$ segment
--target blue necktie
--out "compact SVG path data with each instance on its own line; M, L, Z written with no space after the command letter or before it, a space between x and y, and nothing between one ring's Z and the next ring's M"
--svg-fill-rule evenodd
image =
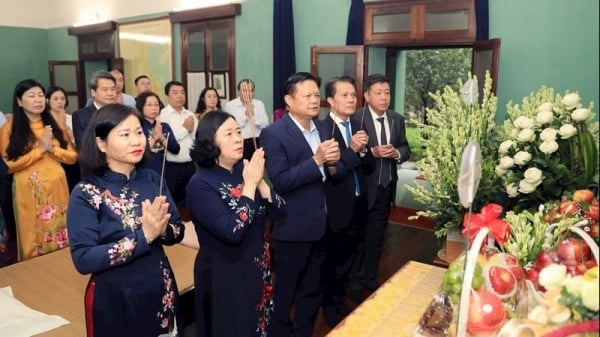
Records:
M350 145L351 139L351 135L349 121L343 121L342 123L345 128L346 142L347 147L351 146ZM355 186L355 192L358 197L360 194L360 187L358 178L356 173L353 169L353 175Z

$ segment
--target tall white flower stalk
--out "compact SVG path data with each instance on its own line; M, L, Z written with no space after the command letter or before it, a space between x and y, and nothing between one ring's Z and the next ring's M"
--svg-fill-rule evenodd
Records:
M441 93L430 94L435 102L435 108L427 108L427 124L416 123L421 136L421 143L425 148L423 158L417 162L417 168L424 176L431 186L419 184L406 186L416 200L426 205L428 209L418 212L416 217L424 216L433 220L436 224L436 236L443 237L449 232L460 228L465 210L460 202L457 190L457 180L460 170L462 153L466 145L471 141L479 142L482 153L482 175L472 209L476 212L487 203L494 200L498 191L497 177L494 171L497 145L495 116L497 105L497 99L491 92L492 78L486 73L484 92L479 94L482 98L481 102L464 98L462 93L446 86ZM462 80L457 80L457 88L463 88Z

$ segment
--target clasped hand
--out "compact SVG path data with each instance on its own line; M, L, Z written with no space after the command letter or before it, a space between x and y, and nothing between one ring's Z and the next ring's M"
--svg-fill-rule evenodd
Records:
M39 142L39 149L41 153L48 152L53 153L54 148L53 141L52 127L50 125L46 125L42 134L40 137Z
M146 238L149 243L153 242L157 237L165 235L168 222L169 222L171 215L168 211L169 205L166 201L166 196L157 196L152 202L147 199L142 202L142 229Z
M326 163L330 163L332 164L337 162L340 158L340 153L339 146L338 142L334 139L327 139L319 145L313 157L316 163L320 166Z
M373 156L376 158L397 158L398 154L396 150L392 144L384 144L386 145L381 145L373 147L372 150Z
M355 152L364 151L368 142L369 137L368 137L367 133L363 130L358 130L352 137L350 143L350 148Z

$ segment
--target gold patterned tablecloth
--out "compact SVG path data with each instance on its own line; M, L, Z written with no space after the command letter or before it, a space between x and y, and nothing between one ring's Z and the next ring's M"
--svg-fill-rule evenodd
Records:
M446 269L416 262L410 261L398 271L394 275L328 334L327 337L410 337L413 330L430 301L440 287L443 275Z

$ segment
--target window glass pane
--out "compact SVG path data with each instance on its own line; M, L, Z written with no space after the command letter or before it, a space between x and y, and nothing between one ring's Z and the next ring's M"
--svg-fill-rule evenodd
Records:
M112 51L111 46L111 40L110 38L108 39L102 39L98 41L97 46L98 52L110 52Z
M411 24L411 13L393 13L395 14L375 15L373 17L373 27L372 31L374 34L379 33L402 32L410 32Z
M332 77L345 75L356 79L356 54L331 53L326 54L318 54L318 74L321 78L322 84L320 90L322 100L326 100L325 93L325 83Z
M188 36L188 70L193 71L204 71L204 65L205 51L204 47L205 41L204 34L203 30L198 32L190 32Z
M228 70L227 53L227 40L228 32L226 28L220 29L211 29L211 49L212 53L211 62L211 70Z
M444 11L426 12L425 25L425 31L453 30L464 30L468 29L469 25L469 10L454 10L452 11Z
M78 90L77 85L77 80L76 65L54 65L54 79L56 84L60 86L68 92L75 92Z
M84 43L81 43L81 50L82 54L93 54L95 51L95 46L94 42L88 42Z

